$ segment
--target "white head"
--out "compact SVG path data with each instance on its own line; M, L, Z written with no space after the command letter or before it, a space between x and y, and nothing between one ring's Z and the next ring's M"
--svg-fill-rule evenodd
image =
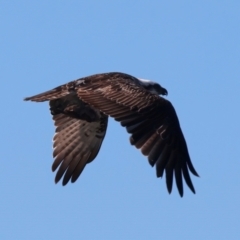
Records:
M166 89L162 87L161 86L161 85L157 83L150 80L144 79L137 79L139 80L141 85L146 89L152 93L159 95L167 95L168 93Z

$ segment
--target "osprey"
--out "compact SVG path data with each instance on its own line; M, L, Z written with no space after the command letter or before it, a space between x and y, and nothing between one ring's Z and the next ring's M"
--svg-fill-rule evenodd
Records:
M147 80L139 79L127 74L115 72L97 74L75 80L46 92L30 97L23 99L38 102L49 101L51 114L52 114L56 130L53 140L53 145L54 149L53 153L54 161L52 167L53 172L58 168L55 180L56 184L63 177L62 185L66 185L69 181L75 182L87 164L94 160L98 153L106 133L108 121L108 116L112 117L122 125L131 134L130 143L140 150L144 156L148 156L148 160L151 166L156 166L156 171L157 177L162 177L164 172L166 176L166 183L169 194L172 190L173 176L175 175L176 183L180 196L183 196L183 187L182 178L183 176L189 188L195 193L194 187L189 175L189 169L196 177L198 175L191 162L185 139L181 130L178 118L174 109L171 103L159 95L167 95L167 90L162 87L157 83Z

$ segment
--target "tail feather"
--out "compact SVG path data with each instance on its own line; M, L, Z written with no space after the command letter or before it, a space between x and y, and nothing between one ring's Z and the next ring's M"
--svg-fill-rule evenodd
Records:
M62 85L62 86L57 87L53 89L36 95L29 97L24 98L25 101L30 101L39 102L48 101L60 98L65 96L69 94L69 89L66 85Z

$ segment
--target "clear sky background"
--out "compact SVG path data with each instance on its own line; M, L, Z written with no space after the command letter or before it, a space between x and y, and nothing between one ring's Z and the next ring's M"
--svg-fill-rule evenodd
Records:
M109 0L97 1L13 1L0 2L0 44L1 128L0 219L0 239L140 239L240 239L240 87L240 1L175 1L150 0L146 1ZM140 152L129 144L129 136L124 128L118 123L111 120L101 151L94 162L88 165L76 183L64 186L54 183L55 174L51 172L52 156L52 140L54 128L49 111L48 103L38 103L24 102L23 98L52 88L80 77L108 71L119 71L128 73L134 76L159 82L170 93L167 97L175 106L189 149L193 164L201 177L192 177L196 192L194 196L184 183L184 198L179 197L175 184L171 195L166 191L165 178L157 180L155 171Z

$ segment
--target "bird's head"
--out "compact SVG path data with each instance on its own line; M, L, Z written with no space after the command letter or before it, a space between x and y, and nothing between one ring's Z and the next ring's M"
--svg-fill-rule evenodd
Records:
M168 93L166 89L164 88L159 84L150 80L143 79L139 79L140 82L143 87L152 93L159 95L167 95Z

